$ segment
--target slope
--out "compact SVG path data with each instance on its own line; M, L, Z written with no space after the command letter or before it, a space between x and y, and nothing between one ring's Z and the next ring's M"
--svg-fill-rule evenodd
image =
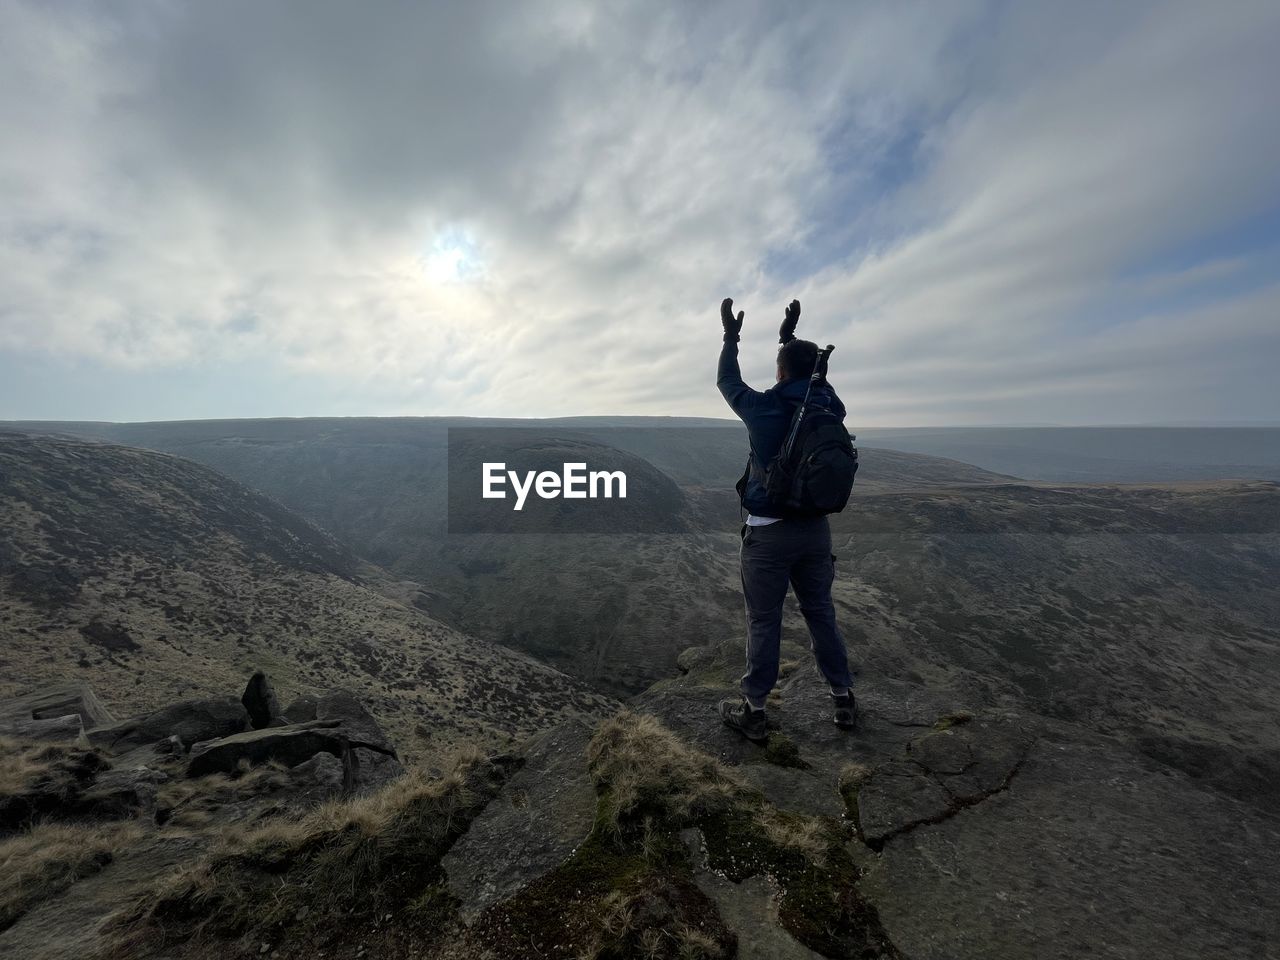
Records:
M403 582L384 590L469 634L523 650L614 695L631 695L672 672L680 649L706 641L706 626L738 612L735 532L740 519L732 488L745 460L746 442L742 426L724 421L646 418L581 418L535 421L446 418L335 419L210 421L133 424L50 423L31 426L166 451L202 462L270 496L330 532L360 556L393 572ZM565 538L448 533L449 502L446 496L449 429L514 428L529 430L529 436L587 440L643 458L676 481L687 501L673 507L681 522L655 526L655 533L636 523L615 532ZM1011 479L953 461L866 448L857 488L859 498L877 492L1005 483Z
M560 673L514 651L468 637L372 589L387 575L356 560L344 546L278 504L198 464L171 456L99 443L0 434L0 581L0 696L41 681L90 680L122 714L139 712L180 695L231 688L256 667L270 671L285 697L334 686L350 686L383 719L410 756L465 738L502 743L567 716L598 713L608 701Z

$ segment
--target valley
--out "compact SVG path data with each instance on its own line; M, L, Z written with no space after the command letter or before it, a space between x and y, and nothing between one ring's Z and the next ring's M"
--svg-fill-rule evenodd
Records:
M172 940L191 958L221 951L303 958L320 950L438 958L544 956L635 956L667 937L664 956L727 957L752 942L785 957L999 958L1080 956L1101 935L1119 956L1247 957L1276 931L1262 907L1280 880L1253 852L1280 839L1273 803L1280 762L1277 730L1280 486L1265 480L1077 484L1029 482L943 458L863 446L856 498L833 522L837 608L857 674L861 717L854 736L834 729L797 609L785 621L782 677L769 702L775 723L764 748L743 742L714 718L716 699L734 695L742 654L735 481L745 439L716 424L678 424L526 423L514 449L553 460L571 452L627 468L650 492L641 509L613 515L624 531L454 533L447 421L232 421L200 424L60 425L49 433L0 429L0 695L21 728L54 738L75 719L92 744L62 826L30 826L12 857L56 830L81 830L98 857L41 908L24 892L0 941L35 955L162 956ZM96 710L23 719L25 703L62 703L67 682L94 688L80 697L161 736L165 722L237 689L260 669L293 712L267 728L154 747L89 729ZM342 918L326 900L308 917L309 890L355 881L330 866L355 855L361 830L378 853L353 860L373 898ZM410 770L404 778L359 781L313 751L345 757L371 736ZM37 753L0 733L0 758L27 778ZM185 887L172 851L198 857L212 887ZM268 902L281 882L293 919L244 900L242 889ZM404 886L399 850L417 850L416 885ZM38 778L0 804L20 817ZM212 904L211 927L189 925L191 903ZM57 933L62 910L88 925ZM170 824L172 802L200 804Z

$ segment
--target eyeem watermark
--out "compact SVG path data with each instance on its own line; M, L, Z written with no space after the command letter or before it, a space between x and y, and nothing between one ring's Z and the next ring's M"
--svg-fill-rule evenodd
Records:
M669 464L689 458L685 447L674 449L664 459L661 432L603 427L586 430L583 424L533 421L526 425L465 426L448 428L447 529L450 535L487 534L535 535L552 534L597 535L678 533L688 529L687 499L676 481L644 455L649 454ZM686 447L701 450L701 442L692 438Z
M522 511L530 491L545 500L560 498L568 499L627 498L627 478L623 471L588 471L586 462L564 463L559 474L553 471L527 471L522 475L514 470L506 470L506 462L484 462L482 466L482 498L487 499L506 499L508 481L515 496L514 511Z

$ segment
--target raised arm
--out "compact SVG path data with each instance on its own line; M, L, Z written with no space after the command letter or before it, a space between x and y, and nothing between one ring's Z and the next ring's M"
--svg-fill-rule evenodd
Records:
M738 343L745 314L740 310L735 318L732 308L733 300L727 297L722 303L721 314L724 331L724 341L718 364L717 387L733 411L741 417L752 410L762 399L764 395L746 385L742 379L738 359Z

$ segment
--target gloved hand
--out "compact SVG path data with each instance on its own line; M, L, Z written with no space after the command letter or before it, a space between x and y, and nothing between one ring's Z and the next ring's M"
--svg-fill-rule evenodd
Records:
M735 319L732 309L733 302L732 298L727 298L722 301L721 310L722 325L724 330L724 341L736 341L740 340L740 333L745 315L744 311L739 311Z
M779 343L784 345L795 338L795 330L799 320L801 309L800 301L793 299L785 311L784 319L779 330Z

